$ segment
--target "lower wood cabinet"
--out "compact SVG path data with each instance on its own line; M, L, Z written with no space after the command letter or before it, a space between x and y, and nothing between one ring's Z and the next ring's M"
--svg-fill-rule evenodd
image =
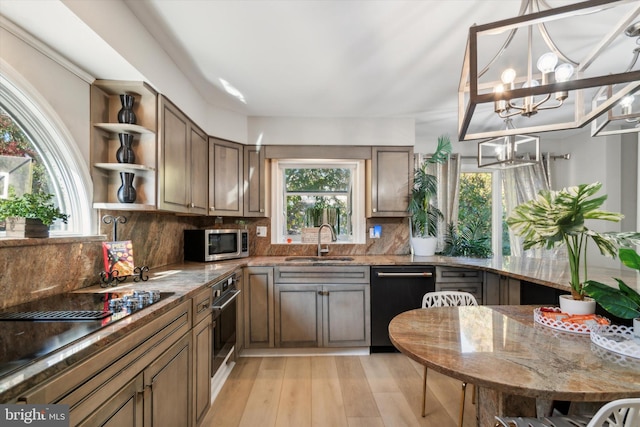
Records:
M15 399L17 403L38 404L56 403L69 405L70 426L193 427L204 417L210 405L211 357L211 332L210 289L205 289L192 300L187 300L116 341L99 352L59 373Z
M330 284L326 285L300 284L276 284L275 289L275 347L353 347L370 345L370 286L366 284Z
M244 269L243 278L243 287L244 299L243 303L244 319L244 348L257 348L274 347L274 341L273 292L274 280L274 269L271 267L248 267Z
M483 272L479 270L460 268L436 266L436 291L461 291L473 294L479 304L488 304L484 301L483 280Z
M192 340L191 334L187 334L176 343L143 372L144 382L144 427L159 427L192 426L192 381L193 376L192 353Z

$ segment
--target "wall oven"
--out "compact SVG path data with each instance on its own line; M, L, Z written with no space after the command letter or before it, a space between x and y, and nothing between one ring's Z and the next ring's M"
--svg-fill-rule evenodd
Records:
M237 299L241 291L236 286L238 278L235 272L233 275L213 285L212 289L213 295L212 301L213 301L212 363L211 375L213 377L218 370L227 360L234 350L236 341L236 325Z

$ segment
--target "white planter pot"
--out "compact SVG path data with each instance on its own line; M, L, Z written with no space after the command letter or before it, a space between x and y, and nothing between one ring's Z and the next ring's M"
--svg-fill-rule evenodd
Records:
M559 298L559 302L561 311L568 314L582 315L585 314L594 314L596 307L596 303L593 299L588 297L584 297L584 300L574 300L571 295L561 295Z
M419 237L411 237L411 244L413 248L413 252L415 256L432 256L435 254L437 243L437 237L425 237L427 238Z
M634 332L633 332L636 339L640 339L640 318L634 318L633 321L633 326Z

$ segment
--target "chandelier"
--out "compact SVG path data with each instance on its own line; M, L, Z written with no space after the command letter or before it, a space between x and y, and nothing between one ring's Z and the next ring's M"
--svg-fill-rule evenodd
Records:
M640 132L640 96L636 96L629 94L624 97L610 108L606 113L599 116L591 123L591 136L603 136L635 132ZM640 54L640 20L628 26L625 30L625 35L636 39L636 47L633 51L632 59L626 71L632 70L636 63ZM600 89L593 98L592 103L594 109L598 108L598 106L612 98L614 93L613 85L609 85Z
M622 50L629 53L629 38L622 32L640 17L640 3L633 0L591 0L552 9L545 0L522 0L519 13L516 17L482 25L475 25L470 28L459 88L459 140L467 140L577 128L586 125L610 110L622 99L640 89L640 70L625 69L619 65ZM586 102L605 87L612 88L606 100L595 104ZM517 122L517 129L503 126L503 120L510 118ZM565 47L572 47L570 54L564 52Z
M478 168L506 169L536 164L540 161L539 137L532 135L525 135L518 134L514 135L509 135L493 138L478 143ZM505 119L506 130L513 130L512 120L510 117Z

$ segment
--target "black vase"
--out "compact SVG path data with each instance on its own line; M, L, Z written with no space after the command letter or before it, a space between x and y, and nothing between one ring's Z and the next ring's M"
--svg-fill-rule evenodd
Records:
M126 172L121 172L120 175L122 184L119 188L117 192L117 196L118 200L122 203L131 203L135 202L137 194L136 190L133 186L133 181L135 174Z
M120 145L116 153L116 158L119 163L135 163L135 154L132 148L132 144L134 135L125 133L118 134Z
M134 100L134 96L129 94L121 94L120 99L122 106L117 115L119 123L134 124L136 123L136 117L133 108Z

